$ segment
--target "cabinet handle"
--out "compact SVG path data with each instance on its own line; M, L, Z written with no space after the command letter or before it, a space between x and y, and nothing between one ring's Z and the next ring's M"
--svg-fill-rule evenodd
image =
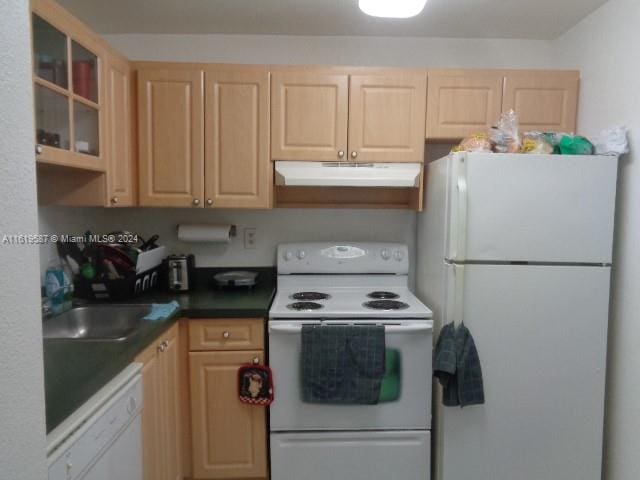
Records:
M38 144L37 146L36 144L35 151L37 155L42 154L43 150L42 146Z
M254 365L258 365L260 362L260 361L259 357L254 357L252 361L252 362Z
M157 350L161 353L165 351L166 349L165 343L163 341L157 348Z
M196 198L193 199L193 204L194 206L198 206L200 204L200 200Z
M356 159L358 155L357 151L352 151L351 153L351 157L354 159Z
M119 198L116 196L115 196L111 198L111 203L113 204L117 204L119 202Z
M223 337L223 338L227 339L230 338L230 333L228 331L224 331L222 335Z
M210 198L209 197L206 201L207 205L209 206L213 205L213 200Z
M338 158L340 159L344 158L345 152L343 150L339 150L341 151L338 151Z

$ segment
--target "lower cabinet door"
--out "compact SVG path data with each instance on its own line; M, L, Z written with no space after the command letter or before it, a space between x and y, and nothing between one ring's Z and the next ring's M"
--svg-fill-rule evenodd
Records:
M162 380L161 391L163 419L162 423L164 444L164 468L163 477L169 480L182 480L181 455L181 449L179 421L181 417L178 377L179 350L178 346L177 325L175 325L164 338L165 343L163 351L159 354L161 375Z
M141 418L142 422L142 448L143 480L158 480L164 478L163 469L163 445L161 433L161 385L160 361L157 351L157 344L155 342L136 358L137 362L143 363L142 375L143 395L143 406Z
M238 398L237 380L239 367L256 361L263 363L263 351L217 351L215 352L190 352L189 357L190 368L193 453L193 479L258 479L267 477L266 428L265 408L242 403Z
M174 325L135 358L137 362L143 363L142 376L143 394L142 425L142 446L143 476L144 480L182 480L180 429L180 407L178 381L178 364L179 360L178 337L178 326Z

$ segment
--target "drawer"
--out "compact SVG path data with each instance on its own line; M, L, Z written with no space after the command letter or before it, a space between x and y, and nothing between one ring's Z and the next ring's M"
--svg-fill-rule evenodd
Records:
M262 350L264 346L264 319L213 319L209 320L189 320L189 351L226 350Z

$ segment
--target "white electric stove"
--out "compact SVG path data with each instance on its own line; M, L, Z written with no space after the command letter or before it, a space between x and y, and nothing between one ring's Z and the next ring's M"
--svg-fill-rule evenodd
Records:
M269 356L275 384L275 401L270 408L271 480L303 479L308 480L387 480L392 477L407 480L427 480L430 475L430 453L432 350L432 312L413 295L409 288L408 277L410 261L406 245L391 243L348 243L281 244L278 248L278 288L269 316ZM400 357L399 395L392 400L370 405L311 404L303 402L300 387L301 326L310 325L384 325L386 348L395 350Z

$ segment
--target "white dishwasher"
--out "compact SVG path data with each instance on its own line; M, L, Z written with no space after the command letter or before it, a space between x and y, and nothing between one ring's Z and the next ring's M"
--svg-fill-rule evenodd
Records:
M141 376L141 364L134 362L112 380L60 425L47 436L48 480L142 480L141 420L140 415L143 402Z

